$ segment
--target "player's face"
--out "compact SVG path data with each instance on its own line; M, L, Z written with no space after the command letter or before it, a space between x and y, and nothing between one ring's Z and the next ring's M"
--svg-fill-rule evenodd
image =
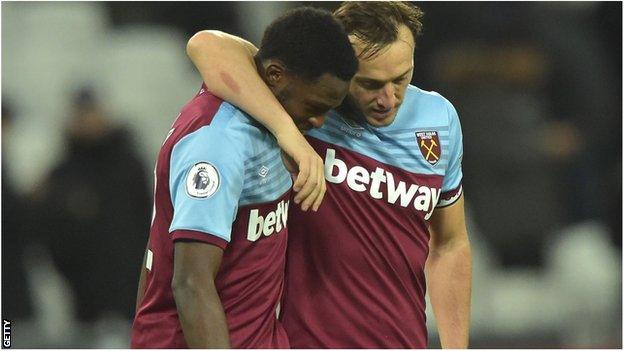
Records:
M398 109L403 101L407 87L411 80L413 72L414 38L407 26L403 25L399 28L398 39L373 57L369 59L360 59L358 71L351 82L348 99L350 104L363 115L369 124L379 127L391 124L395 119ZM352 36L352 43L357 55L362 51L363 44Z
M289 78L288 82L276 95L281 104L293 119L298 128L303 132L313 128L319 128L323 123L326 115L329 110L338 107L348 93L349 85L349 81L344 81L332 75L325 73L316 82L308 82L296 77Z

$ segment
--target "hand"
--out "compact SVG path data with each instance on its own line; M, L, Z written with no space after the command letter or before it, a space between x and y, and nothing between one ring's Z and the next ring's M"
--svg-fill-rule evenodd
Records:
M294 181L293 190L297 193L294 199L295 203L300 205L302 210L306 211L311 208L315 213L318 209L324 197L326 190L323 161L298 130L290 131L290 132L278 134L277 141L282 149L282 158L286 167L294 177Z

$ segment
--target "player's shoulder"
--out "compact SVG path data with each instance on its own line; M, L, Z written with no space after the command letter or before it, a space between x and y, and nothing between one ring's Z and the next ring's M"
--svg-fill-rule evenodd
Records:
M265 131L259 124L237 107L219 98L203 87L181 110L172 127L173 144L178 144L183 141L189 145L200 144L204 146L209 145L221 151L233 149L244 158L250 150L250 144L259 139L263 138Z
M210 127L210 130L217 131L222 131L227 129L229 124L235 119L236 115L242 113L237 108L216 96L202 86L198 93L182 108L172 127L175 129L184 130L188 134L205 127Z
M452 118L456 118L457 114L453 105L450 101L439 93L434 91L427 91L413 85L408 85L403 103L400 112L405 115L410 115L406 119L419 124L426 123L424 124L445 125L451 123ZM415 114L418 118L412 118Z
M411 84L409 84L406 91L406 100L417 100L423 102L435 104L450 104L450 101L445 97L439 93L435 91L428 91Z

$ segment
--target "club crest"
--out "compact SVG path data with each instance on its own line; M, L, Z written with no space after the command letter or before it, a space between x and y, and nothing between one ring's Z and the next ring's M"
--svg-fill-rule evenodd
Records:
M441 148L439 139L437 131L424 131L422 132L416 132L417 143L423 156L429 164L433 165L437 164L441 157Z

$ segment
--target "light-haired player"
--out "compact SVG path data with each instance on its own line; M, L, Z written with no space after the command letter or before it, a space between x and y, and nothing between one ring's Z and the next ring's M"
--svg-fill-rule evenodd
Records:
M462 154L462 134L458 115L452 104L438 93L425 91L409 84L412 77L416 39L421 30L422 13L417 7L401 2L344 2L333 14L343 23L359 59L359 69L351 82L348 96L342 106L329 114L323 127L307 132L306 139L325 161L327 193L316 215L291 205L289 216L289 241L285 291L281 318L294 348L425 348L427 344L425 293L428 288L443 348L467 348L471 281L471 253L465 224L461 166ZM189 42L187 50L208 85L224 99L234 102L272 130L282 145L299 144L297 132L285 123L288 119L261 80L250 73L254 68L246 49L250 44L228 35L208 31L196 34ZM285 147L287 152L307 154L306 147ZM234 93L228 81L244 88ZM307 199L302 203L305 210L314 203ZM323 52L315 57L324 61Z

